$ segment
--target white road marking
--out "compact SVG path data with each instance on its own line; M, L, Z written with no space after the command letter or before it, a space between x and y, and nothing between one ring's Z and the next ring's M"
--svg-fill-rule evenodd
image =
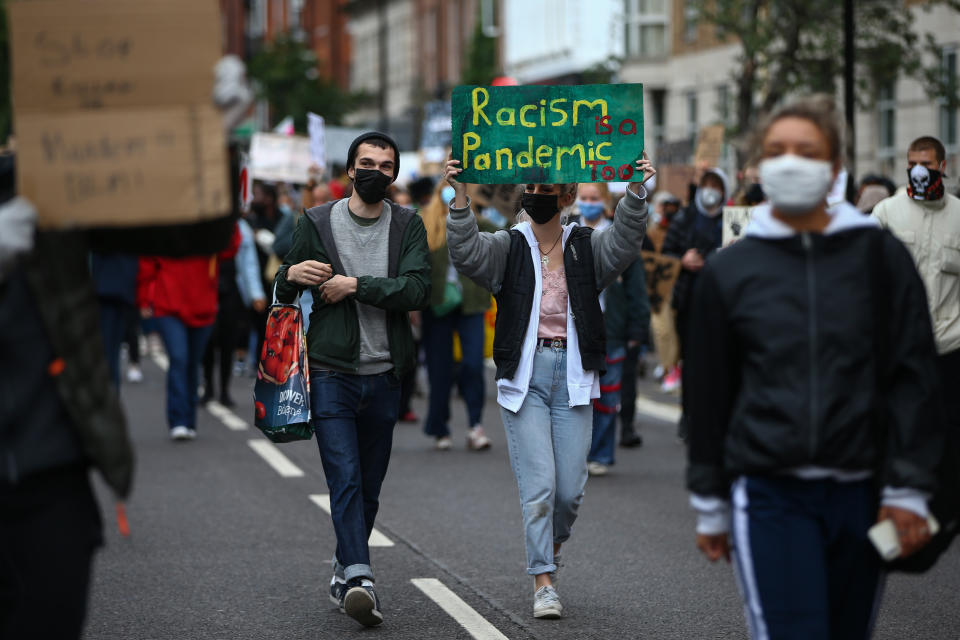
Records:
M249 429L249 425L245 421L238 417L235 413L218 402L211 400L205 406L207 411L223 423L229 429L235 431L240 431Z
M368 541L369 547L391 547L395 546L393 542L375 527L372 531ZM328 494L312 494L309 497L317 506L328 514L330 514L330 502Z
M681 409L678 405L657 402L638 395L636 402L636 408L637 412L665 421L674 423L678 422L682 413Z
M304 472L291 461L272 443L265 439L257 438L248 441L249 446L265 460L280 476L288 478L295 477L304 477Z
M414 585L430 598L455 620L476 640L508 640L508 638L441 582L434 578L411 579Z

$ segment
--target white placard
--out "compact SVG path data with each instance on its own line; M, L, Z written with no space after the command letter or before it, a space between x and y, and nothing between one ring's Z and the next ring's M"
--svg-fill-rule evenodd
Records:
M310 140L302 136L290 136L259 132L253 134L250 149L250 175L255 179L270 181L304 184L309 180L309 167L313 162L310 150Z
M734 242L742 238L745 230L751 218L754 207L740 206L727 206L723 208L722 231L722 246L725 247Z
M321 172L325 170L326 166L326 156L325 123L323 117L313 113L308 112L307 116L308 120L308 130L310 142L310 150L313 163L319 168Z

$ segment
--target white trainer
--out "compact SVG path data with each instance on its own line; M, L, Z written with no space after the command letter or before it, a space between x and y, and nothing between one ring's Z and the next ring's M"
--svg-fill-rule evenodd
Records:
M556 591L552 586L543 586L538 589L535 594L534 611L534 617L542 619L557 619L561 618L563 608Z
M483 427L479 424L468 430L467 439L467 445L468 449L479 451L490 448L491 442L485 434Z
M175 441L184 441L196 439L196 431L187 427L182 425L174 426L170 431L170 438Z

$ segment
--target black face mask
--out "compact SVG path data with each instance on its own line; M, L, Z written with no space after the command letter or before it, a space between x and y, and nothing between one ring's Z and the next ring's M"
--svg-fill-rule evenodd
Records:
M385 174L378 170L355 168L354 188L361 199L368 204L374 204L383 200L386 196L387 189L393 181L392 177Z
M521 196L521 206L534 222L538 224L544 224L548 222L559 213L559 196L555 194L552 195L529 193L524 192Z
M759 204L765 200L765 196L762 189L762 185L758 183L752 183L746 190L744 194L744 200L747 206L753 206Z

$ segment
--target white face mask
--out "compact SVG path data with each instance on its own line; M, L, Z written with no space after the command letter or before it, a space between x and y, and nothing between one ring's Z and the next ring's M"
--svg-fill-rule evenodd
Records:
M824 201L834 179L831 162L827 161L810 159L791 154L787 154L761 161L759 168L759 173L763 191L775 210L786 215L802 215L810 212Z
M723 200L723 192L715 188L709 187L702 187L697 190L696 197L699 201L703 209L709 213L715 208L722 204Z

